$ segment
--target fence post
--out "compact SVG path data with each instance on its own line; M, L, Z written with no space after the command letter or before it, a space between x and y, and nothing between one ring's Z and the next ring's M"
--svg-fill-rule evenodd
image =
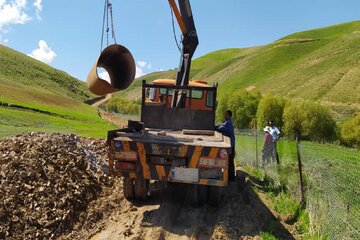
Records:
M255 119L254 123L255 121L254 126L255 135L256 147L255 153L256 155L255 159L256 161L256 168L258 168L258 143L257 128L257 124Z
M346 209L346 223L345 221L346 227L346 239L350 239L349 235L350 236L349 222L350 208L350 204L347 200Z
M297 153L298 167L299 171L299 175L300 193L300 198L301 196L300 202L300 204L303 208L304 206L304 194L303 181L302 170L302 166L300 150L300 141L298 136L296 137Z

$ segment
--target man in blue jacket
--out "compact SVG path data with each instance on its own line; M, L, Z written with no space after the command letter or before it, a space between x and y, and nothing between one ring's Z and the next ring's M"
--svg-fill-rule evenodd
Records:
M225 113L225 121L220 125L215 127L215 130L230 138L231 142L231 148L232 150L229 156L229 181L235 181L235 168L234 164L235 146L235 142L234 125L232 121L232 111L228 109Z

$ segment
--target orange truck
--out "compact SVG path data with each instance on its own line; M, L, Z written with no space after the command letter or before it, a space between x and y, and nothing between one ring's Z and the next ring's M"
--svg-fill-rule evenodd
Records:
M173 0L169 0L170 5L175 14L183 35L181 60L176 80L166 79L156 80L151 83L142 82L142 93L141 116L140 121L129 121L128 127L109 131L107 137L109 149L109 170L112 175L122 177L124 185L125 198L146 199L149 193L149 184L155 181L161 183L161 187L173 184L180 186L187 186L191 188L196 201L202 202L206 201L212 204L218 204L221 198L221 189L228 185L228 174L229 156L231 149L230 139L215 130L215 112L217 100L217 83L210 86L204 81L197 80L189 81L189 75L192 57L198 43L189 0L178 0L180 11ZM135 64L131 53L123 46L114 44L107 47L102 53L88 76L88 87L95 94L102 95L127 88L135 77ZM99 67L106 69L110 77L110 82L105 81L96 74Z
M172 108L170 104L175 90L180 90L175 84L169 85L169 80L158 80L149 85L143 82L142 96L141 122L130 122L128 128L114 130L108 133L109 153L109 168L112 175L124 177L124 190L126 198L136 198L145 199L148 195L150 181L155 180L165 183L184 183L196 185L194 194L200 198L195 201L205 202L204 197L211 205L220 202L221 188L228 185L228 161L231 147L229 138L214 130L216 98L216 85L211 87L203 83L194 82L180 89L187 91L185 108Z

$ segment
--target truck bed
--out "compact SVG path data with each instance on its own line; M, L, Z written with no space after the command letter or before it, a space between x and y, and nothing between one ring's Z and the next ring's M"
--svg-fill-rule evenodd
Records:
M113 140L130 141L141 141L145 143L161 143L174 144L189 145L207 147L211 147L230 148L230 139L222 134L218 132L214 131L203 130L199 131L193 130L188 130L178 131L154 129L146 129L140 132L131 133L118 131L116 134L117 137Z

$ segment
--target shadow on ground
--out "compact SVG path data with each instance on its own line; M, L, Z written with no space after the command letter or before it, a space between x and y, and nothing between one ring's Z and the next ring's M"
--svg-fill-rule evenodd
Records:
M172 239L180 236L195 239L252 239L253 237L260 236L261 232L266 232L270 233L279 239L294 239L293 237L272 213L253 190L250 181L246 182L239 179L247 174L238 170L238 176L237 183L232 183L227 187L223 189L222 199L220 205L216 207L205 204L199 206L190 200L189 190L170 187L164 192L153 190L149 200L145 204L159 204L159 208L143 212L142 228L152 228L156 227L161 230L157 239ZM142 205L142 202L134 202L134 205Z

